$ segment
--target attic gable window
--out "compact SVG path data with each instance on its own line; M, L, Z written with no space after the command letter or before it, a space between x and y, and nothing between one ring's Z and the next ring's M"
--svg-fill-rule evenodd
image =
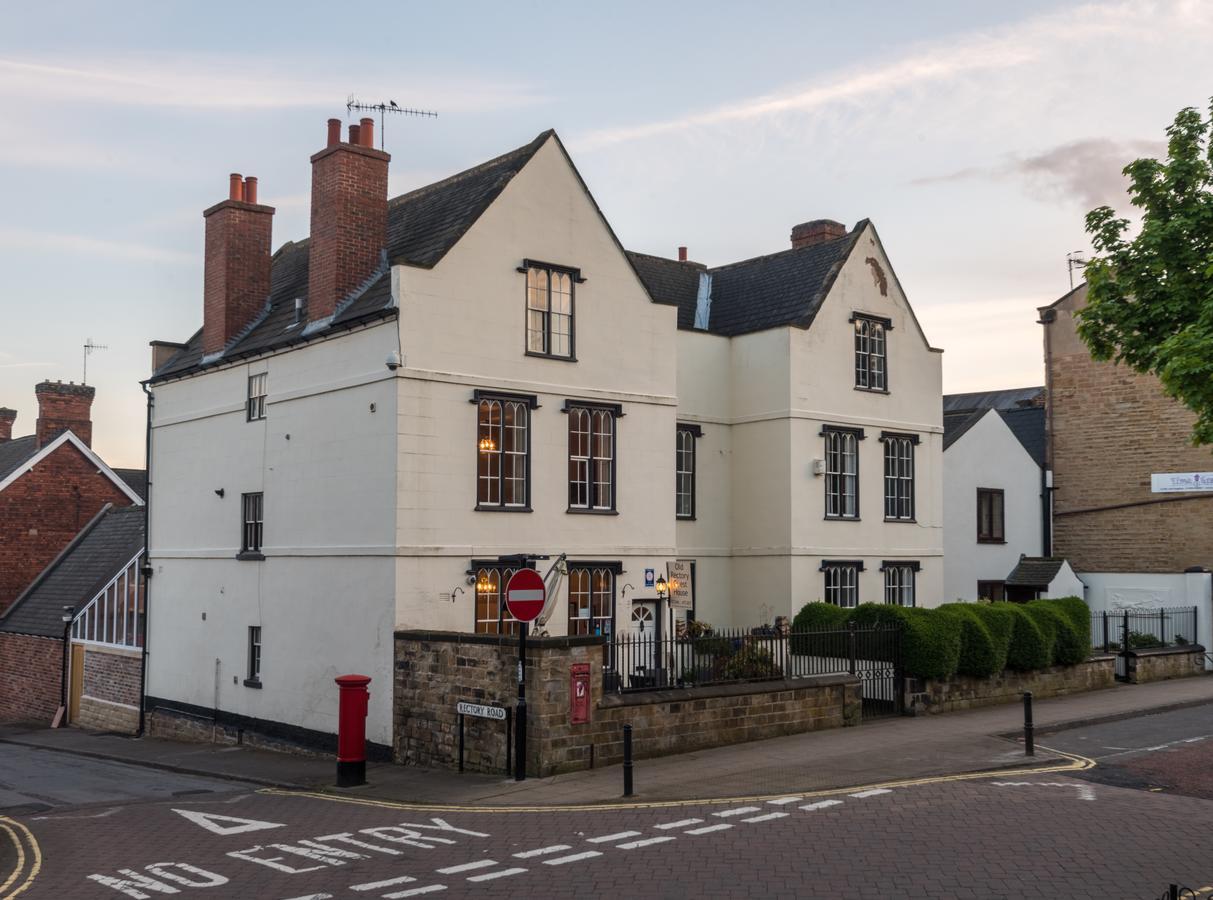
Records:
M527 260L523 269L527 277L527 337L526 354L569 360L574 360L574 284L582 280L577 270Z
M889 320L855 313L852 318L855 330L855 389L883 392L888 392L887 353L886 333L892 329Z

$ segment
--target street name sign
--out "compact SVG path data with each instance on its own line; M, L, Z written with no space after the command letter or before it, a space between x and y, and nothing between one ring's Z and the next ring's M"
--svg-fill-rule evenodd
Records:
M507 710L503 707L492 706L459 701L456 706L457 714L499 720L505 720L507 716Z

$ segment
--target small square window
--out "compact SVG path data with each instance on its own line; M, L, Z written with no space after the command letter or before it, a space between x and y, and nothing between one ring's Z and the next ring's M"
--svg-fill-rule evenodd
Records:
M267 373L261 373L248 377L248 392L246 408L246 416L248 422L265 419L266 414Z

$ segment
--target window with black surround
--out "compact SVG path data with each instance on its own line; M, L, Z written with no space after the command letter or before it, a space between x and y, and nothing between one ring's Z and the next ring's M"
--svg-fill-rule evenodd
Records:
M474 629L476 633L517 635L520 623L511 615L505 603L505 595L510 578L517 570L517 566L506 566L491 562L474 563L472 571L475 579L475 616Z
M985 543L1005 543L1004 491L1000 489L977 488L977 541Z
M882 432L881 437L884 447L884 518L890 521L913 521L915 517L915 493L914 486L915 464L915 445L920 441L917 435L899 434Z
M916 561L886 561L882 563L882 570L884 577L884 600L886 604L912 607L916 605L915 596L915 579L921 565Z
M616 423L622 412L620 406L584 404L578 401L568 400L564 410L568 415L568 477L569 497L568 508L570 512L614 512L616 508L615 480L616 464Z
M612 635L614 628L616 575L621 567L618 562L610 563L570 563L568 573L568 592L569 596L568 635Z
M264 521L263 492L242 494L242 532L241 555L247 558L261 558Z
M530 410L538 405L534 395L498 394L475 390L472 402L477 405L477 510L529 511L530 438L529 429Z
M855 387L859 389L883 392L888 391L887 350L887 333L891 328L891 322L887 319L855 313L852 318L855 331Z
M858 443L864 436L863 430L826 426L822 428L825 444L825 497L826 517L832 519L859 519L859 474Z
M862 561L854 560L824 560L821 566L824 584L824 601L840 607L851 608L858 605L858 575L864 568Z
M526 274L527 337L526 354L571 360L575 358L575 285L584 281L578 269L530 260L525 260L519 271Z
M699 425L679 424L676 430L676 518L692 520L696 515L696 439L703 434Z
M261 626L249 626L248 631L247 677L244 682L245 686L261 688L261 661L262 641Z
M267 376L266 372L249 376L248 381L248 392L246 404L246 418L248 422L264 419L266 414Z

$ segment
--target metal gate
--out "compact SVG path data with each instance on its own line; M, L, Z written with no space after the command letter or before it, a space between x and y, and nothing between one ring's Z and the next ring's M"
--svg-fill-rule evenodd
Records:
M862 715L864 720L901 714L904 707L904 674L902 662L902 630L900 626L878 625L867 628L859 628L853 622L848 625L849 671L861 679Z

